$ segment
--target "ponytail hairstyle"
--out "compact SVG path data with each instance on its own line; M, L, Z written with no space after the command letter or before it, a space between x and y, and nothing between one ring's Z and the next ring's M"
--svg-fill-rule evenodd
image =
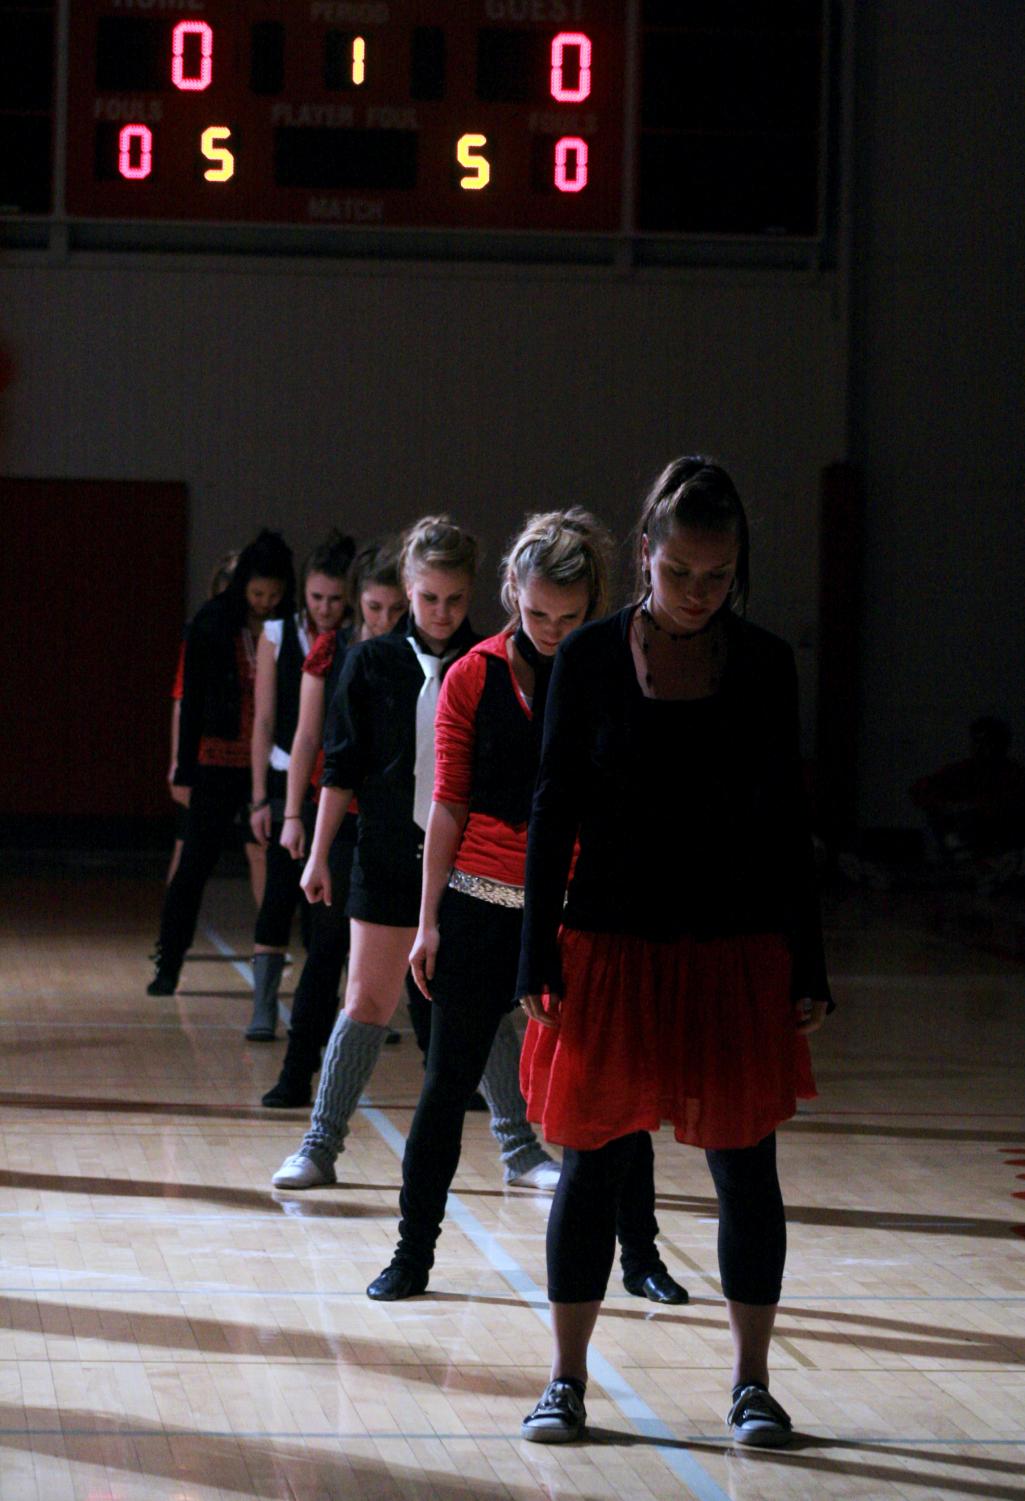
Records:
M533 575L560 587L585 580L589 589L586 620L604 614L608 604L608 579L613 540L606 528L590 513L579 506L567 510L536 514L529 517L502 561L501 601L509 616L507 629L520 621L518 597L520 591Z
M467 574L471 580L475 577L478 557L478 547L476 539L452 522L447 514L422 517L401 535L400 571L403 584L408 591L417 569L434 568Z
M357 552L351 564L347 578L347 591L353 618L353 639L358 639L365 625L361 607L362 592L372 584L402 590L399 563L399 538L388 537L367 544Z
M216 564L210 576L208 584L208 598L211 599L224 592L230 582L238 562L239 554L238 550L229 550L223 554Z
M732 532L738 543L736 571L728 599L728 607L742 616L746 611L750 585L749 562L749 530L746 512L731 478L721 466L706 456L685 456L672 461L658 477L645 498L638 527L637 576L638 592L643 598L651 585L644 566L640 540L646 537L650 554L664 542L675 525L716 534Z
M294 613L296 585L292 552L279 532L263 529L258 536L241 551L233 574L223 594L233 623L236 628L243 624L247 616L246 587L253 578L269 578L280 582L283 587L283 596L276 613L277 618L285 618Z
M346 581L356 550L355 539L334 527L305 559L301 570L298 591L299 607L305 618L306 610L306 584L311 574L320 573L330 578L346 582L346 616L350 613L351 603Z

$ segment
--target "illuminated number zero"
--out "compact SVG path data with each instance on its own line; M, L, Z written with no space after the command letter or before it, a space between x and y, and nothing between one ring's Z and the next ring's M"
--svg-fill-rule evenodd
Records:
M589 151L587 142L581 137L565 136L556 143L555 152L555 186L562 193L574 193L582 191L587 185L589 174ZM573 163L571 176L569 159L572 152Z
M579 32L561 32L553 38L551 48L550 93L557 102L578 103L587 99L591 92L592 42L586 34ZM564 61L566 48L577 48L579 62L577 86L573 89L564 84Z
M207 22L195 20L187 20L176 23L172 33L172 52L171 75L174 86L183 91L202 91L209 87L212 77L213 31ZM198 75L185 75L185 52L186 38L190 35L197 35L200 41L200 65Z
M118 171L125 180L144 180L152 173L153 141L152 132L143 124L126 124L119 133L118 142ZM137 143L138 162L132 163Z

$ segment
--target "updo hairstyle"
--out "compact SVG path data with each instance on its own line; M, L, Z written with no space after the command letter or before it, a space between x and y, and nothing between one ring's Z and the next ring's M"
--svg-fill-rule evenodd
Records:
M732 533L739 544L736 570L729 596L729 606L738 614L745 613L750 587L749 560L749 531L746 512L731 478L721 466L706 456L685 456L672 461L658 477L645 498L638 527L638 591L642 596L648 592L650 580L644 567L641 540L646 536L650 554L664 543L675 526L717 534Z
M581 507L531 515L503 559L501 598L511 626L519 621L518 594L531 577L537 577L563 587L585 579L588 589L587 619L604 614L608 604L608 580L613 541L609 532L594 516Z

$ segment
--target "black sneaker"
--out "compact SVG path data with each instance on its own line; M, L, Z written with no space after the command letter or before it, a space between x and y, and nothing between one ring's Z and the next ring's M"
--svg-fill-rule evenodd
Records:
M782 1447L789 1443L792 1436L792 1423L788 1414L761 1383L751 1383L734 1388L733 1399L726 1421L733 1431L733 1438L736 1443L747 1446L773 1448Z
M521 1437L528 1441L542 1443L562 1443L575 1441L583 1434L586 1424L586 1412L582 1396L570 1382L564 1379L555 1379L548 1384L542 1397L533 1410L521 1423Z
M400 1262L393 1262L367 1286L366 1293L369 1298L376 1301L397 1301L421 1295L425 1292L428 1285L428 1273L422 1270Z

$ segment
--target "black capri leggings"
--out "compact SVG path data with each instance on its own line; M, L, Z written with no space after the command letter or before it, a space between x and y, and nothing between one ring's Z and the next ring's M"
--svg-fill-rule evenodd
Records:
M614 1258L617 1214L624 1193L630 1194L637 1161L638 1132L615 1140L593 1151L564 1148L561 1178L554 1197L547 1233L548 1295L553 1303L573 1303L603 1300ZM774 1132L753 1147L706 1151L719 1203L718 1256L723 1293L730 1300L759 1305L773 1305L779 1301L786 1250L785 1216L776 1167L776 1137Z

